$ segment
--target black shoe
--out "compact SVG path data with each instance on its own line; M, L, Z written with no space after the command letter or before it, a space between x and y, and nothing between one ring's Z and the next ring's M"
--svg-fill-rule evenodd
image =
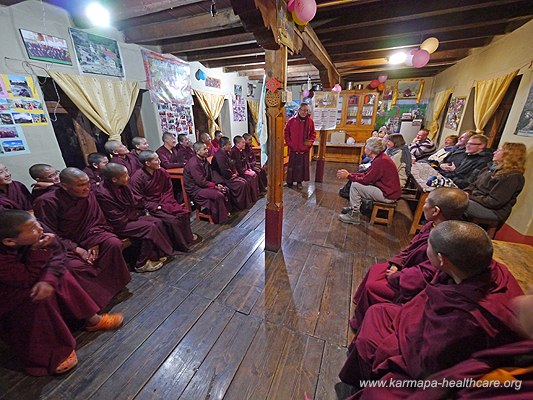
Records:
M292 183L288 183L286 184L287 188L292 188L293 186L293 184Z
M347 214L352 211L352 207L348 206L347 207L343 207L342 211L340 212L343 214Z
M303 189L303 186L301 182L298 182L297 185L297 189Z

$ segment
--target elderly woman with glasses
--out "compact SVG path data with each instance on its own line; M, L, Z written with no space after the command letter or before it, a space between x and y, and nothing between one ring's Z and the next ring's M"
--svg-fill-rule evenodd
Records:
M390 157L385 154L386 144L382 138L372 137L366 141L365 149L365 153L372 161L370 166L365 172L357 173L350 173L344 169L338 170L336 174L338 179L344 179L348 178L352 183L350 189L350 206L343 209L343 213L339 217L340 221L345 223L356 224L361 223L360 210L361 204L363 199L368 199L379 202L391 203L400 198L401 194L400 180L396 166Z
M518 196L524 187L525 181L524 175L526 156L526 146L522 143L515 143L507 142L493 154L493 161L490 166L482 170L474 181L469 186L464 189L469 195L469 205L465 215L469 218L491 220L498 221L501 226L509 216Z

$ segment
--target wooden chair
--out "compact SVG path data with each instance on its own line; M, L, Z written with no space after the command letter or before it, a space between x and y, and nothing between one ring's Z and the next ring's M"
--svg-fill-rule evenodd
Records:
M391 203L386 203L374 202L371 216L370 220L370 224L378 223L381 224L385 224L389 227L392 225L394 216L395 209L397 205L397 202ZM386 213L386 217L381 217L377 214L381 211Z
M503 224L496 220L490 219L472 218L468 218L469 221L478 225L485 229L488 235L491 239L494 239L496 232L500 229Z
M210 224L214 224L214 222L210 214L204 213L200 211L200 207L196 204L196 219L200 221L201 220L207 220ZM191 210L190 206L191 202L190 198L188 194L184 189L183 191L184 201L185 205L189 205L188 209Z

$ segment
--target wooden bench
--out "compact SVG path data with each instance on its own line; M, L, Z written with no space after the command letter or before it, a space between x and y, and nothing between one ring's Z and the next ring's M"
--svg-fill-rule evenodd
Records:
M393 224L394 213L398 202L388 203L374 202L373 205L372 212L370 220L370 224L378 223L381 224L385 224L389 227ZM380 211L386 213L386 217L380 217L379 214Z

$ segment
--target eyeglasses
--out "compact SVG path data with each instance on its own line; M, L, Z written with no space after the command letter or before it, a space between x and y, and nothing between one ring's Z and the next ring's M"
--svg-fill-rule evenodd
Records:
M476 146L482 145L482 143L477 143L467 142L467 145Z

